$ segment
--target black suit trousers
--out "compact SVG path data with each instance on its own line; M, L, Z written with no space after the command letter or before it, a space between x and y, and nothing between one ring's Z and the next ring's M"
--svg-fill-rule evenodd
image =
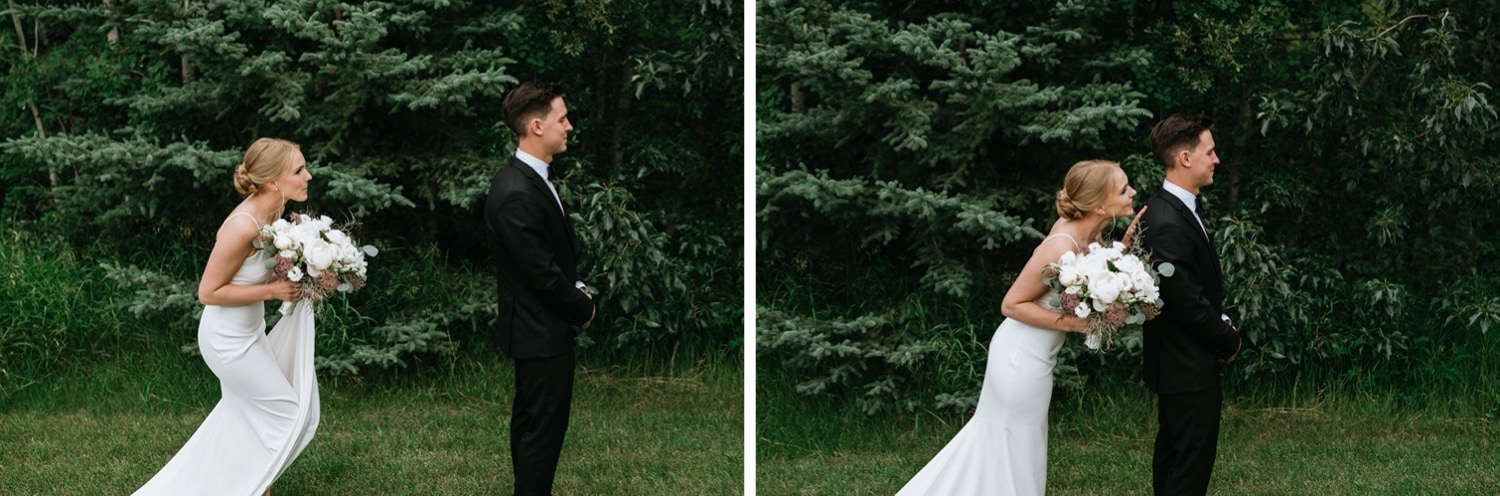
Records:
M511 455L515 482L514 494L518 496L551 495L554 477L568 426L576 362L574 352L570 350L560 355L544 358L515 360L516 391L511 413L510 436Z
M1216 455L1222 403L1222 388L1216 384L1204 391L1158 395L1158 429L1153 456L1153 495L1160 496L1206 495Z

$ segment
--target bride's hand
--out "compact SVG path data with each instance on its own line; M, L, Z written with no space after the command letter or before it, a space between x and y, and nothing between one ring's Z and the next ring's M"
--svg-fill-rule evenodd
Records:
M1121 242L1126 245L1129 245L1136 232L1138 223L1146 211L1148 207L1143 205L1127 228L1122 238Z
M1062 330L1069 332L1087 333L1089 324L1087 319L1078 317L1073 315L1064 315L1059 318L1059 325Z
M299 284L284 280L266 284L271 289L271 299L277 299L285 301L293 301L299 298Z

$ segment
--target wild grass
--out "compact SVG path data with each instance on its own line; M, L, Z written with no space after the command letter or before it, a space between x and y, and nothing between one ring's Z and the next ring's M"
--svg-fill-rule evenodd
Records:
M0 401L0 494L129 494L159 469L189 437L219 398L218 382L199 357L183 354L180 348L193 342L195 326L161 325L159 316L138 316L115 303L126 293L82 249L38 236L10 230L0 244ZM273 487L275 495L441 495L506 494L511 491L508 422L513 383L512 362L495 350L487 328L452 337L457 353L405 355L405 365L363 368L358 375L321 376L322 421L315 441ZM738 494L743 492L743 375L738 353L683 347L645 347L623 351L597 344L580 352L572 420L557 479L557 494ZM320 322L320 341L359 338L353 330L340 337L338 324L358 330L391 313L410 312L467 297L479 286L474 275L457 288L439 283L354 294L361 300L333 304ZM200 253L182 247L132 252L124 262L182 278L194 278ZM439 270L442 259L417 253L407 258L426 267L401 271Z
M1495 439L1500 403L1493 382L1450 394L1446 400L1417 404L1399 391L1366 389L1310 377L1293 385L1273 387L1234 383L1227 390L1218 459L1211 489L1212 494L1308 494L1331 495L1401 494L1500 494L1500 474L1490 468L1500 462L1500 445ZM757 494L893 494L950 440L967 419L969 414L916 414L867 416L830 399L798 397L773 374L762 369L757 397ZM1092 385L1077 393L1055 392L1049 422L1049 494L1142 494L1150 492L1150 462L1155 430L1154 400L1141 384L1120 383Z
M397 376L322 381L322 422L313 444L273 487L273 493L304 495L388 494L435 495L509 494L511 487L507 424L513 377L509 360L481 353L459 359L442 368ZM716 360L671 362L669 357L642 357L621 365L587 352L580 360L571 425L557 479L557 494L741 494L743 461L741 376L739 362ZM129 494L165 463L195 429L218 399L217 382L200 360L179 355L134 357L97 364L89 370L61 374L10 399L0 411L0 494Z

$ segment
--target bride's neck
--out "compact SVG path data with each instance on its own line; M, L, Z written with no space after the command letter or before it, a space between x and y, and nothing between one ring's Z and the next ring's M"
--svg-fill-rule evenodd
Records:
M277 195L272 195L272 191L261 190L246 198L244 201L259 221L268 224L280 217L286 202Z
M1079 241L1085 244L1096 241L1101 241L1100 236L1104 228L1112 219L1105 217L1094 215L1090 215L1081 219L1071 220L1064 220L1073 226L1076 233L1081 234L1085 239Z

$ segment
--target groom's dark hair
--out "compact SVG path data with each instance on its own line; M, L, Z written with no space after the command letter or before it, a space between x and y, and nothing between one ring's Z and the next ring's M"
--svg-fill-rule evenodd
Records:
M502 117L507 126L517 135L518 139L526 134L526 125L531 119L544 117L551 110L551 100L563 96L562 88L554 83L525 82L508 92L502 101Z
M1182 150L1195 148L1199 145L1202 132L1210 127L1212 119L1199 115L1192 115L1172 114L1155 125L1150 134L1150 143L1154 157L1168 169L1173 167L1173 158Z

